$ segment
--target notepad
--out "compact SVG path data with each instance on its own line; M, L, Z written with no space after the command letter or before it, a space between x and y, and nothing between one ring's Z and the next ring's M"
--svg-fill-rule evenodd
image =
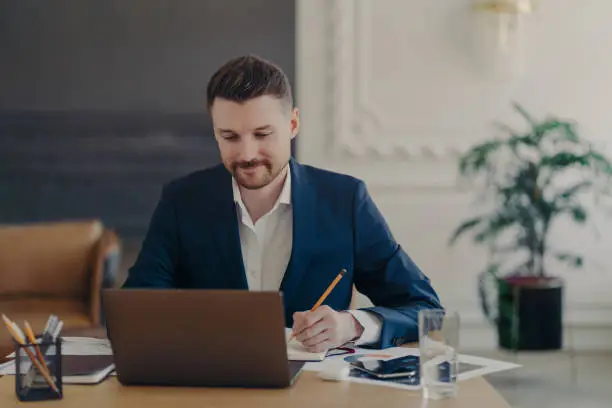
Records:
M317 353L311 352L306 349L299 341L294 338L287 346L288 359L292 361L321 361L325 359L327 352L327 350ZM285 328L286 340L290 339L291 333L291 329Z
M83 355L77 356L64 355L62 358L62 382L69 384L97 384L106 378L115 368L112 356L104 355L93 355L87 356Z

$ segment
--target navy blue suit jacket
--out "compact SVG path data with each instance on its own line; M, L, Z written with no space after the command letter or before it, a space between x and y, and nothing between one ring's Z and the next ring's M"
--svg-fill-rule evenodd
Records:
M359 292L368 297L375 306L364 310L373 312L382 319L380 342L369 347L383 348L418 340L418 310L425 308L442 308L438 297L427 278L394 239L385 221L369 195L363 182L355 178L300 164L291 158L293 225L293 245L290 260L280 288L283 294L287 328L292 326L293 312L309 310L343 267L348 271L324 303L336 310L346 310L351 300L353 283ZM221 164L170 182L165 186L152 218L140 253L123 287L130 288L248 289L240 246L239 227L230 174Z

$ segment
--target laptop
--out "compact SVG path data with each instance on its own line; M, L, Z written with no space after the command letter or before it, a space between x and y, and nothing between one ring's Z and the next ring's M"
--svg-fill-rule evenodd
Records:
M253 292L241 290L138 289L102 289L102 301L109 339L113 350L117 380L124 385L191 386L262 388L283 388L291 386L302 370L304 362L288 361L282 294L278 292Z

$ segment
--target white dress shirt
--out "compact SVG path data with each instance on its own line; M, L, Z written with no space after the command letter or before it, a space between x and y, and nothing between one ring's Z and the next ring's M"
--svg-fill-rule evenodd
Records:
M291 202L291 173L287 171L286 179L280 194L272 209L254 223L251 218L241 197L240 191L234 178L232 178L234 200L238 206L239 232L244 266L249 290L256 291L267 291L279 289L290 259L293 242L293 214ZM361 310L348 310L355 317L364 329L360 338L355 341L356 345L361 345L374 343L380 338L381 322L377 315Z

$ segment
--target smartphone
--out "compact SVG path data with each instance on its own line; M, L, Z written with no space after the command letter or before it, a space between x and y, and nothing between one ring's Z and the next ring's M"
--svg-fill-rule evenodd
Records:
M377 360L355 361L350 363L352 367L381 379L417 376L419 368L419 356L409 355L389 360Z

